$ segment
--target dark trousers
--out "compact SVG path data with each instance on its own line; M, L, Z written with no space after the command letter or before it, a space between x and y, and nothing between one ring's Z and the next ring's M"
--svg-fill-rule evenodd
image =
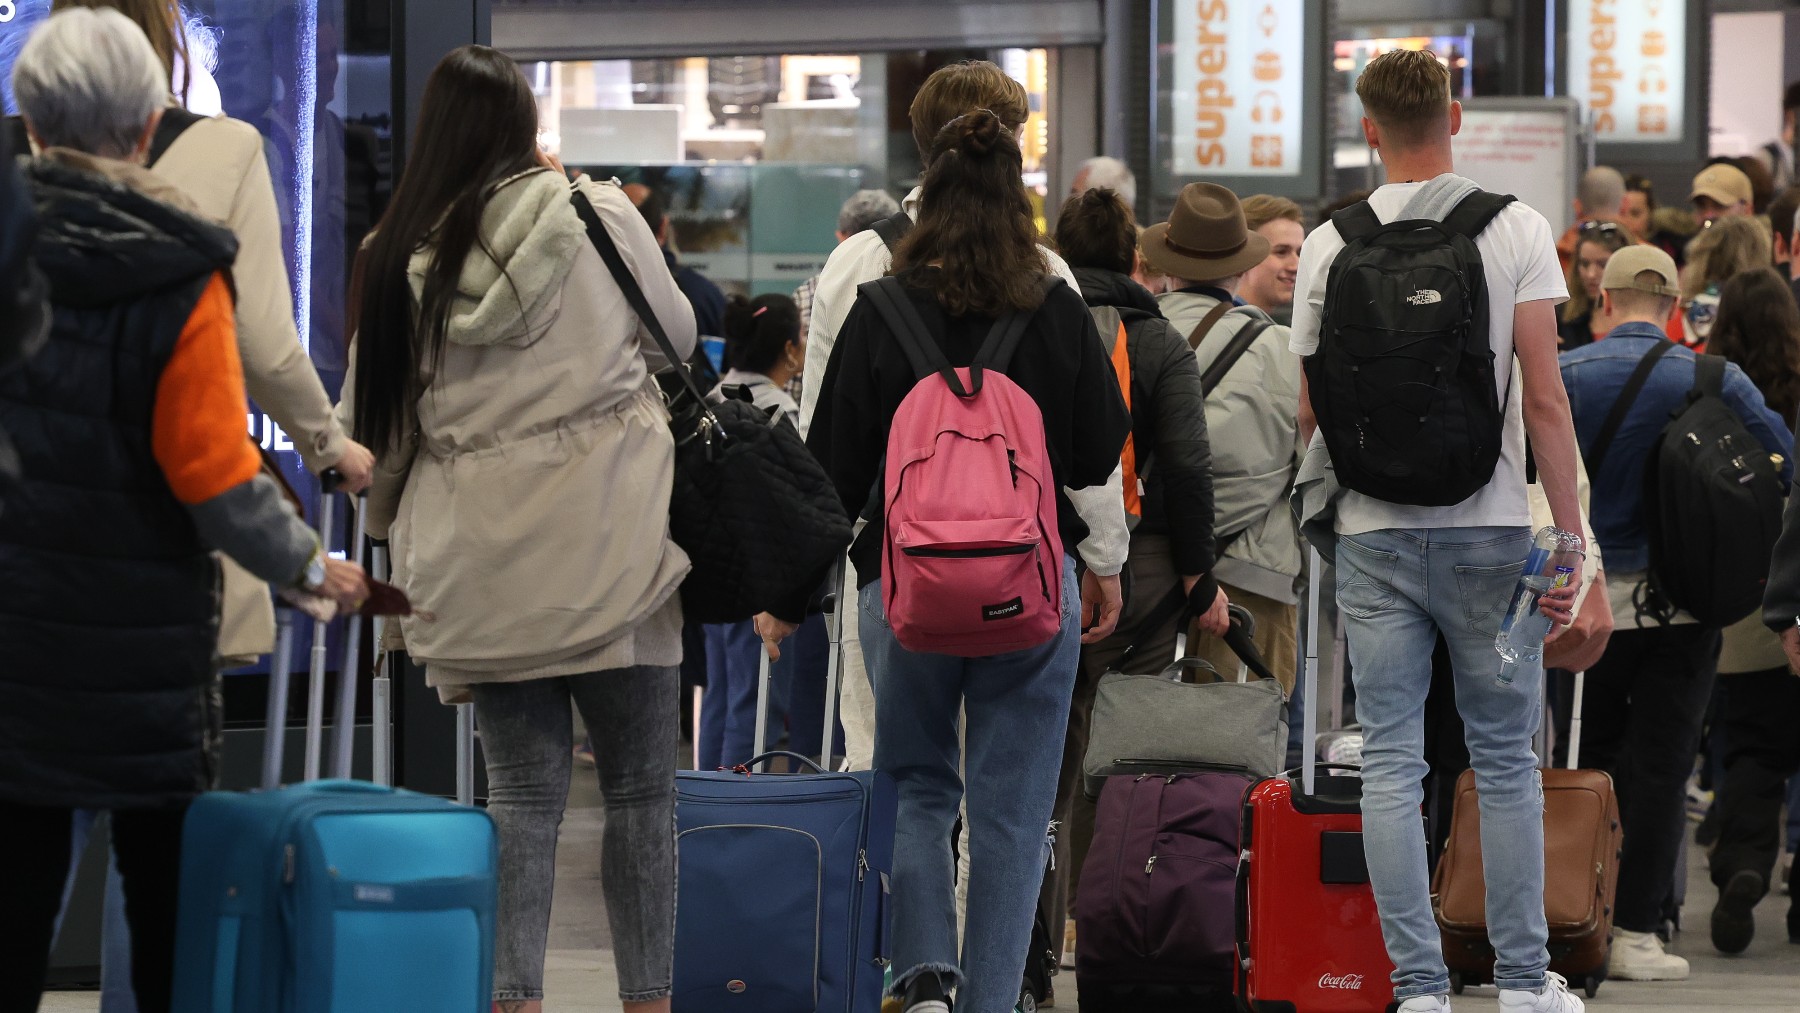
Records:
M0 804L0 910L0 1013L32 1013L37 1007L47 976L54 926L70 864L73 809ZM112 839L126 898L126 916L132 936L132 983L142 1013L168 1013L171 1007L182 825L187 806L150 810L117 810L112 813Z
M1721 639L1718 630L1692 625L1615 631L1603 657L1586 675L1581 765L1610 772L1619 798L1624 839L1614 923L1624 930L1645 933L1659 929L1674 891L1675 877L1686 872L1676 868L1686 827L1685 792L1699 749L1703 722L1713 682Z
M1751 870L1762 876L1766 888L1782 848L1781 812L1788 780L1800 772L1800 678L1783 668L1721 676L1729 691L1721 720L1729 746L1725 759L1725 775L1717 798L1720 837L1710 863L1712 879L1722 887L1738 871Z

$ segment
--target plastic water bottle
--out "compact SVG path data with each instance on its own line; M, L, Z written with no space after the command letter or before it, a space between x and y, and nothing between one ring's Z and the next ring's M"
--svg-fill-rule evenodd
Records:
M1550 630L1551 620L1539 611L1539 599L1546 590L1568 586L1581 567L1584 554L1580 536L1547 525L1537 533L1509 608L1495 641L1495 646L1503 661L1499 682L1504 685L1513 681L1517 668L1538 662L1542 656L1544 641Z

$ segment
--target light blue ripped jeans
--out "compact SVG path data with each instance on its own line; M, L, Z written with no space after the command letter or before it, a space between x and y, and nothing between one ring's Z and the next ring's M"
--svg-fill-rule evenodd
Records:
M1489 937L1497 956L1494 981L1501 988L1537 990L1545 985L1548 962L1544 893L1542 788L1532 741L1541 718L1542 666L1522 667L1509 685L1498 683L1501 662L1493 643L1531 544L1526 528L1482 527L1380 531L1338 537L1336 596L1346 632L1364 738L1362 801L1365 849L1388 952L1394 963L1395 1000L1449 993L1449 979L1431 906L1421 809L1425 776L1423 716L1436 637L1443 633L1455 668L1456 695L1479 792Z

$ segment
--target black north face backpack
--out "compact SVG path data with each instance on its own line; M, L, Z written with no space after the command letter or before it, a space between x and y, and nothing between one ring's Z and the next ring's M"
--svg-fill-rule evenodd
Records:
M1366 200L1331 217L1346 245L1330 267L1317 352L1304 360L1312 404L1341 486L1398 505L1446 506L1462 502L1490 482L1500 456L1504 409L1496 391L1494 357L1489 338L1489 307L1482 258L1474 240L1514 197L1477 191L1464 198L1444 221L1416 219L1382 224Z

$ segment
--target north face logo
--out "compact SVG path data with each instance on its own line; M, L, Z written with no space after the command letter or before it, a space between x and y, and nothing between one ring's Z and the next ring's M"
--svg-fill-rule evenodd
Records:
M1437 290L1425 289L1419 289L1405 300L1413 306L1422 306L1440 303L1443 297Z

